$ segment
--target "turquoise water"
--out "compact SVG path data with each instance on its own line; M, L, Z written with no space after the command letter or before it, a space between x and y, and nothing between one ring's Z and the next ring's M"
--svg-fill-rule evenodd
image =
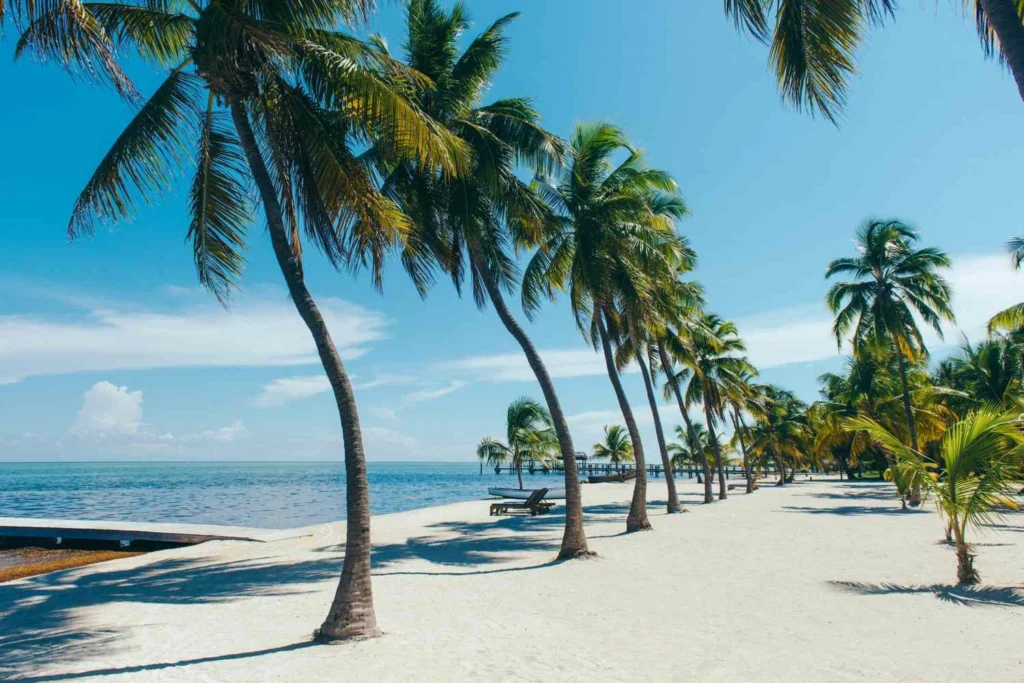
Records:
M338 520L345 517L345 477L342 463L278 462L208 463L0 463L0 517L36 517L153 522L179 522L285 528ZM476 463L368 463L372 513L381 514L485 497L487 486L515 486L515 477L485 471L482 476ZM557 475L535 475L537 480L560 479Z

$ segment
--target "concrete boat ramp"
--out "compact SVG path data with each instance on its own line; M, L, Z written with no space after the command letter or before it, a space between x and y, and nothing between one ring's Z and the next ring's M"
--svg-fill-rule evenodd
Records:
M106 521L61 520L34 518L10 518L0 517L0 545L7 541L16 543L37 540L58 545L74 543L116 543L126 548L136 545L153 545L167 547L190 545L216 540L263 542L296 536L295 530L266 529L228 526L167 523L146 523Z

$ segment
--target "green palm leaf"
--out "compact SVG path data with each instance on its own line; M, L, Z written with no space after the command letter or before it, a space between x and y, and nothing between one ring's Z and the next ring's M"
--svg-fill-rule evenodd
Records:
M136 212L136 194L148 200L153 194L169 187L174 170L180 168L185 157L187 138L199 116L195 101L201 84L196 77L182 71L174 71L142 107L118 138L76 200L68 230L70 237L92 233L97 222L117 221L128 218Z
M224 113L215 113L210 106L202 119L196 172L190 194L190 210L192 218L188 236L193 245L195 264L201 284L215 294L220 301L226 301L230 291L243 270L244 260L241 252L244 248L247 228L252 218L252 211L242 179L248 176L246 161L233 128Z

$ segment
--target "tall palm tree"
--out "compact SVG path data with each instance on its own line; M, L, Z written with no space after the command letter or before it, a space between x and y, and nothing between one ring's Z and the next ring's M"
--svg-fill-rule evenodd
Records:
M491 465L498 465L507 461L516 470L519 488L523 489L522 469L524 462L530 461L538 463L548 469L554 460L553 454L558 448L551 421L550 415L545 408L535 401L527 397L521 397L509 405L506 418L506 444L488 436L481 440L477 448L477 457Z
M398 162L381 153L374 156L385 179L385 190L414 220L416 242L425 248L406 254L405 266L421 290L428 278L429 260L439 264L451 277L459 293L468 277L478 308L490 302L508 332L520 346L542 390L558 438L565 477L566 499L565 525L559 559L590 556L583 525L581 492L573 442L553 381L535 345L507 306L504 294L514 292L518 268L511 248L530 245L547 213L544 203L516 174L519 164L531 171L547 171L558 164L564 152L564 143L541 127L539 115L527 98L503 98L484 104L486 92L502 64L507 47L506 29L518 15L513 13L499 18L459 52L458 38L470 26L468 11L460 1L447 12L434 0L411 0L406 7L407 32L405 46L407 64L432 79L412 91L418 105L473 151L472 168L465 175L443 177L424 164ZM380 49L386 52L386 45L378 40Z
M605 425L604 430L604 441L593 444L593 457L597 459L606 459L616 466L617 472L622 473L622 463L634 461L634 451L627 432L621 425Z
M703 407L706 423L717 464L719 487L719 501L728 497L724 469L715 427L724 421L727 397L744 378L753 375L755 371L746 359L737 355L745 351L745 346L739 336L735 326L713 314L703 314L702 327L710 333L706 335L694 335L692 347L681 351L680 360L684 367L677 375L677 381L689 381L684 399L687 407L700 403Z
M396 157L410 157L445 174L459 170L463 147L419 111L391 82L420 83L425 78L348 34L333 30L335 24L362 16L370 4L362 0L252 0L242 6L229 0L200 0L186 4L114 2L56 5L29 23L17 46L17 55L31 50L55 58L69 68L104 56L93 40L67 28L67 12L82 12L102 27L110 47L130 49L167 76L114 143L76 201L68 231L72 238L92 232L96 223L121 220L136 214L138 200L152 200L186 164L195 170L189 198L190 232L199 281L224 302L240 276L252 218L248 188L256 186L273 249L292 301L311 334L334 395L342 430L346 468L347 537L343 568L336 595L318 636L326 640L377 634L370 579L370 515L364 451L353 388L322 315L304 281L302 239L312 243L336 267L369 263L375 283L380 284L382 262L390 246L402 241L407 221L396 205L377 191L372 175L353 149L364 140L388 147Z
M674 230L674 221L686 212L675 183L667 173L647 167L643 153L630 145L622 131L607 123L580 123L572 133L568 165L556 179L539 178L535 186L554 211L542 243L528 265L523 282L523 301L528 311L535 310L544 294L554 299L558 290L566 290L577 325L586 339L603 350L607 371L633 444L638 471L627 521L627 533L650 528L646 506L646 459L638 428L615 363L613 343L628 338L627 322L616 312L623 307L652 301L658 286L675 278L684 244ZM612 162L615 154L625 154L625 159L617 165Z
M897 357L906 417L912 449L918 450L917 436L910 396L906 364L928 354L914 317L915 313L942 338L941 320L954 321L954 315L950 307L951 288L937 270L951 266L949 256L935 248L915 248L919 233L906 224L894 219L884 220L869 219L862 224L856 233L858 256L835 259L826 269L826 279L839 275L850 275L853 280L836 282L829 290L826 301L835 318L833 332L839 347L852 330L854 354L867 347L891 344ZM919 488L915 488L910 503L919 504Z
M970 584L979 582L980 578L974 566L974 555L966 537L968 527L978 527L1001 515L1003 509L1018 509L1016 491L1024 466L1024 436L1019 413L1003 413L991 407L971 412L947 429L934 456L908 448L902 440L869 418L857 418L849 422L849 428L864 430L896 459L904 477L920 481L934 494L939 511L947 519L956 549L958 582Z
M1024 301L1001 311L991 318L987 325L990 333L996 330L1002 330L1008 332L1016 332L1024 328ZM1014 268L1019 270L1024 262L1024 235L1011 239L1006 246L1011 256Z
M704 330L699 315L694 318L677 321L677 327L667 327L662 330L662 336L657 345L661 369L667 379L664 388L665 399L669 398L669 394L674 395L682 418L686 427L686 435L692 452L696 454L704 477L698 476L704 486L704 503L714 503L713 482L710 463L705 454L705 450L699 446L698 435L689 414L684 396L688 379L692 375L687 370L682 373L675 372L673 359L682 361L683 366L694 357L697 335L709 343L714 343L714 337Z
M893 17L897 6L896 0L726 0L725 9L739 27L763 42L770 43L769 62L773 66L784 101L800 109L807 107L835 122L845 105L848 80L856 73L855 54L869 25L882 25L886 19ZM997 55L1009 68L1024 100L1024 6L1017 0L973 0L973 14L985 56Z
M752 383L757 371L751 365L736 374L735 380L727 385L725 397L729 409L735 437L740 447L742 457L745 480L745 493L752 493L754 489L754 483L747 449L748 435L749 431L743 416L744 411L755 415L762 409Z
M639 368L645 387L665 476L667 492L667 513L672 514L684 511L679 501L653 379L660 366L657 350L659 340L664 337L669 322L696 315L704 303L702 288L695 283L673 281L655 293L655 306L646 301L631 305L627 302L621 314L628 332L616 351L616 365L620 372L633 362ZM684 241L680 254L682 261L679 266L679 275L692 269L696 262L696 255Z

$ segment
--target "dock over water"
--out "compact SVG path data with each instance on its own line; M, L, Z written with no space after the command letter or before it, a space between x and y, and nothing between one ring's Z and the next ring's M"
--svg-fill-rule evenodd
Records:
M123 547L129 547L137 543L171 546L192 545L208 541L221 540L264 542L280 535L281 530L226 526L168 523L146 523L106 521L59 520L36 518L0 518L0 543L10 540L14 542L32 540L40 540L62 545L66 542L87 543L117 543Z

